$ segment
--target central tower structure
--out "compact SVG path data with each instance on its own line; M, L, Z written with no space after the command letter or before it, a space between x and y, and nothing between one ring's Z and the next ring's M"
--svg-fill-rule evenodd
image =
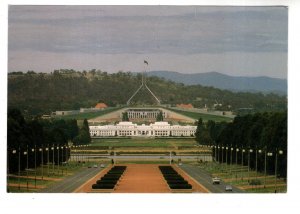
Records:
M142 74L142 82L140 86L129 99L127 102L127 106L128 104L129 106L131 101L135 96L143 87L146 88L155 99L156 100L158 105L160 105L160 101L149 88L146 83L146 68L148 65L148 63L145 59L144 62L145 68L143 73Z

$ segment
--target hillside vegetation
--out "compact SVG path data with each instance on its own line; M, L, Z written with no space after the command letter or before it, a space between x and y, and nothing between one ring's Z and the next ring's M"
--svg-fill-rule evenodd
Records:
M125 105L128 100L141 84L141 74L136 75L129 72L121 72L110 74L93 69L94 70L80 72L72 70L57 70L50 74L42 73L36 73L32 71L26 73L18 72L8 73L8 107L12 107L22 109L25 114L31 114L31 115L48 113L58 110L65 110L78 109L81 107L92 107L99 101L104 102L112 107L121 105ZM265 95L261 93L236 93L226 90L222 90L211 87L206 87L199 85L195 85L187 86L183 84L170 81L157 77L147 77L147 84L160 100L162 104L167 104L174 105L180 103L190 103L197 107L202 107L206 106L212 109L215 103L223 104L216 107L219 110L235 110L241 108L249 108L255 111L277 111L286 110L287 106L287 97L270 94ZM132 101L132 105L151 104L155 104L155 101L148 91L142 89Z
M271 92L282 95L287 95L287 80L285 79L274 78L263 76L254 77L240 76L232 76L216 72L200 73L185 74L176 72L168 71L150 71L147 75L152 76L162 77L168 80L170 80L178 83L182 83L186 85L194 85L199 84L205 86L210 86L222 89L225 89L233 91L254 92L271 93Z

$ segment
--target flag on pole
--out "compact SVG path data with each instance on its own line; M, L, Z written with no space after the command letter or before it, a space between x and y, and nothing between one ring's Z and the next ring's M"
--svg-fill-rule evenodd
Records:
M144 63L148 65L148 63L145 59L144 62Z

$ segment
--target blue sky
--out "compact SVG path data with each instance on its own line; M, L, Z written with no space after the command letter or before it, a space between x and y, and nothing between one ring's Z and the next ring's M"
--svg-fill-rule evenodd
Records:
M185 73L198 73L214 71L237 76L267 76L283 78L287 78L287 59L288 9L284 7L240 7L220 6L216 7L200 6L9 6L8 52L8 71L21 71L33 70L40 72L49 72L61 68L71 68L81 70L88 70L94 68L109 72L126 71L140 72L144 69L143 60L146 59L149 63L148 70L167 70Z

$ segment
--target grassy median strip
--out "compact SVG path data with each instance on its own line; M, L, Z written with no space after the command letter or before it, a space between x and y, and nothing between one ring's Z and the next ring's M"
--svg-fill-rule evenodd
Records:
M116 148L121 147L144 147L165 148L172 148L180 146L186 146L195 147L197 144L195 140L196 139L181 139L183 138L177 139L159 139L139 138L135 138L113 139L105 138L101 139L102 138L98 139L93 139L91 145L92 149L94 147L112 147Z
M233 165L222 164L211 162L212 163L195 163L196 165L210 173L212 177L220 177L224 182L229 183L233 185L250 193L274 193L275 191L278 193L287 193L287 182L282 178L277 178L276 180L274 175L266 175L261 172L257 172L253 170L248 171L248 167L246 166L237 165L233 164Z
M91 166L97 162L93 162L82 164L84 163L69 162L69 164L65 166L56 166L58 165L53 166L49 166L49 175L48 172L48 166L46 165L36 168L36 172L32 169L28 170L28 176L26 171L21 171L20 176L17 174L10 174L8 177L8 184L7 191L13 193L26 193L37 192L41 189L45 188L54 183L58 182L75 173L85 168L89 165Z
M216 121L214 122L219 122L223 121L228 122L232 121L233 119L228 117L216 115L200 113L196 112L192 112L180 110L175 109L171 108L173 109L168 109L170 110L188 117L198 120L200 118L202 118L203 121L206 122L209 120Z

